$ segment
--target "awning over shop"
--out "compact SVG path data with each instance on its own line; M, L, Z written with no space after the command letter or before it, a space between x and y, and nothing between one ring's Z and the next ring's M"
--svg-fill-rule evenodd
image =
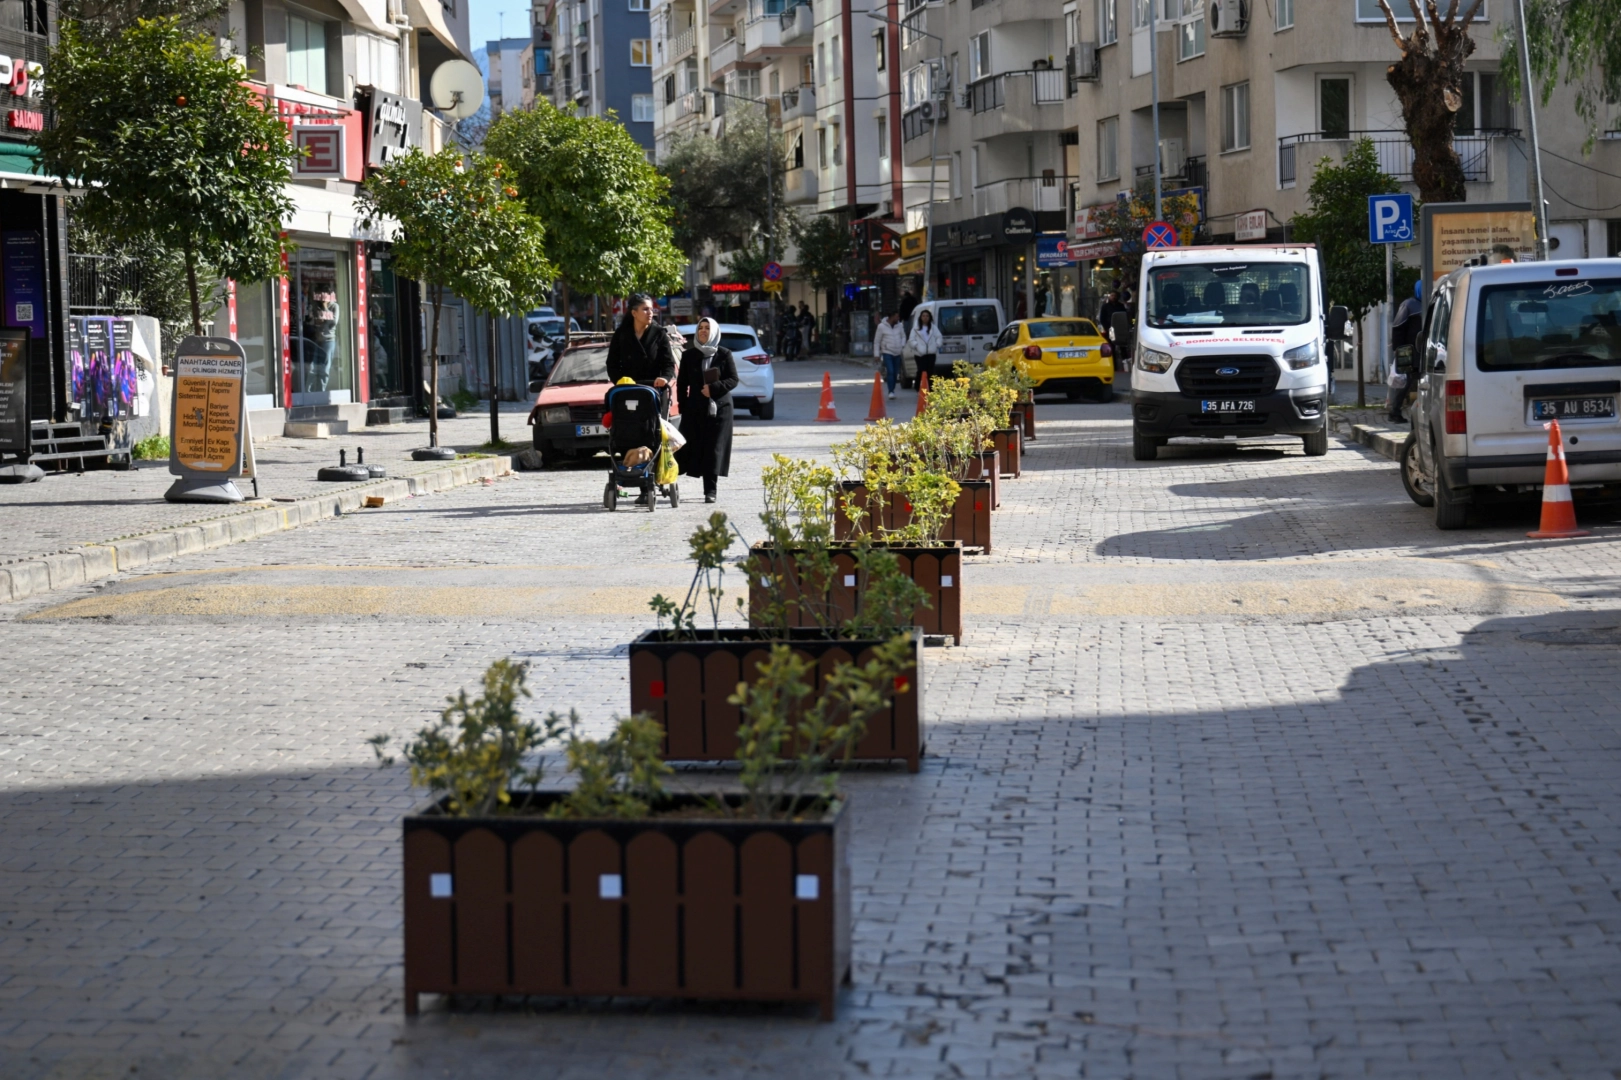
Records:
M67 194L70 190L69 186L54 178L43 175L38 171L39 150L31 144L8 142L0 142L0 187L11 189L22 189L37 194Z

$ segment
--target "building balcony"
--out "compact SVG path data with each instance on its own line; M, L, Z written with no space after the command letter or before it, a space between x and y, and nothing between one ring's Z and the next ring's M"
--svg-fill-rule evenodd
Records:
M785 200L788 205L799 205L815 203L819 196L819 187L816 169L801 167L787 170L784 183Z
M782 46L802 46L808 49L812 46L815 25L812 7L809 3L796 3L778 16L779 24L779 41Z
M785 124L795 119L804 118L814 119L816 112L816 101L814 85L810 84L803 85L783 91L780 96L780 121Z
M930 103L924 102L903 113L902 124L903 144L927 137L933 129L935 124L945 125L949 117L949 110L944 100L935 102L933 106L937 120L925 115L925 107ZM925 147L920 153L928 153Z
M720 44L712 48L710 56L710 69L713 77L717 77L736 65L741 57L740 43L736 36L725 40Z
M1361 130L1363 131L1315 132L1280 137L1278 141L1279 184L1283 188L1294 187L1303 174L1308 183L1316 162L1323 157L1342 158L1354 144L1364 138L1372 140L1381 170L1402 183L1413 183L1413 151L1407 133L1397 130ZM1520 131L1512 129L1484 130L1475 134L1454 136L1454 148L1461 160L1466 181L1472 183L1493 183L1493 144L1498 140L1520 137Z
M768 58L768 49L772 55L781 51L780 34L780 16L773 14L748 20L743 30L740 59L745 62L758 63Z
M655 54L654 67L659 68L671 66L679 63L692 53L696 45L697 31L695 27L689 27L670 38L656 37L654 41Z
M1206 157L1195 154L1184 159L1175 173L1162 173L1162 186L1167 189L1199 187L1208 191L1208 170ZM1134 170L1135 177L1140 179L1153 177L1153 165L1136 166Z
M673 120L678 121L694 116L701 117L707 114L708 95L700 90L694 90L678 97L673 107Z
M1036 211L1063 211L1065 189L1060 178L1056 176L1013 178L977 186L974 190L974 217L1000 213L1015 208L1021 208Z
M1063 70L1045 68L1004 73L975 81L963 92L972 114L972 139L981 140L1000 135L1059 130L1064 127L1062 103L1065 95L1065 79Z

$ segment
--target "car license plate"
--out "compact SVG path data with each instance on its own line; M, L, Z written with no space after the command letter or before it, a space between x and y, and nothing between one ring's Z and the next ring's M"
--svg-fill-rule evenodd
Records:
M1201 414L1227 414L1252 413L1256 411L1256 402L1252 400L1239 400L1222 399L1218 400L1201 400Z
M965 343L963 339L959 338L943 338L941 345L941 352L959 353L965 351Z
M1060 349L1055 353L1059 359L1074 359L1083 358L1088 351L1084 349Z
M1616 418L1616 398L1608 396L1536 400L1532 402L1533 420L1540 421L1591 418Z
M576 426L576 437L600 436L607 434L607 430L602 425L592 424L580 424Z

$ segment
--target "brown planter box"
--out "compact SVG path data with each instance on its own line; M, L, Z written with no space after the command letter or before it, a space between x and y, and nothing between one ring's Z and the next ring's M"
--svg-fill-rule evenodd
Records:
M992 436L995 449L999 453L1002 475L1017 478L1021 475L1021 435L1017 427L993 430Z
M562 996L600 996L816 1002L824 1020L833 1020L838 986L850 979L849 816L840 804L819 820L786 822L733 819L556 820L534 815L470 818L440 816L435 805L404 819L404 954L406 1014L416 1015L421 993Z
M960 490L952 513L943 524L940 539L961 541L965 549L971 548L985 554L991 552L991 511L995 506L992 480L958 480ZM910 507L899 494L892 494L883 511L881 526L892 530L904 527L910 519ZM852 524L841 507L835 521L835 538L842 541L851 539L855 533ZM853 481L843 481L842 486L846 497L865 504L868 496L865 484Z
M736 758L741 711L726 701L741 681L754 681L758 664L767 658L772 642L759 630L726 628L720 641L700 640L670 641L668 631L652 631L642 635L629 645L631 712L651 714L666 731L664 758L674 761L728 761ZM912 671L900 679L889 711L869 722L867 733L852 755L852 760L875 761L905 760L909 772L917 773L925 742L923 716L922 635L914 630L915 659ZM878 641L828 639L816 631L790 631L790 643L796 652L816 663L818 681L831 673L839 661L867 662Z
M919 607L914 614L914 622L925 635L950 636L960 645L962 637L962 545L955 541L925 547L894 544L886 546L898 558L901 567L928 595L932 607ZM842 619L854 615L860 587L853 554L847 551L835 551L834 561L837 568L824 600L833 618ZM755 544L752 550L749 567L750 587L750 625L759 626L756 613L767 605L765 590L760 583L761 573L781 569L791 577L786 586L791 596L798 587L792 560L779 567L767 544ZM814 626L800 611L790 613L791 628Z
M1012 425L1020 429L1024 439L1033 441L1036 437L1035 414L1035 402L1031 399L1015 405L1012 414Z
M1000 491L999 478L1000 454L993 448L968 459L965 478L975 480L989 480L991 484L991 509L1000 508Z

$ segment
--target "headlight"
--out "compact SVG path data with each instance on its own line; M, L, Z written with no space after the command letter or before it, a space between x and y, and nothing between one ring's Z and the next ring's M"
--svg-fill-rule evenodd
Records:
M1154 373L1163 373L1167 371L1173 362L1172 358L1169 354L1150 349L1139 344L1137 351L1136 365L1142 370Z
M542 422L548 424L567 424L571 416L567 406L546 408L542 413Z
M1309 342L1301 346L1288 350L1283 354L1283 358L1292 370L1299 370L1311 367L1320 362L1321 358L1316 342Z

